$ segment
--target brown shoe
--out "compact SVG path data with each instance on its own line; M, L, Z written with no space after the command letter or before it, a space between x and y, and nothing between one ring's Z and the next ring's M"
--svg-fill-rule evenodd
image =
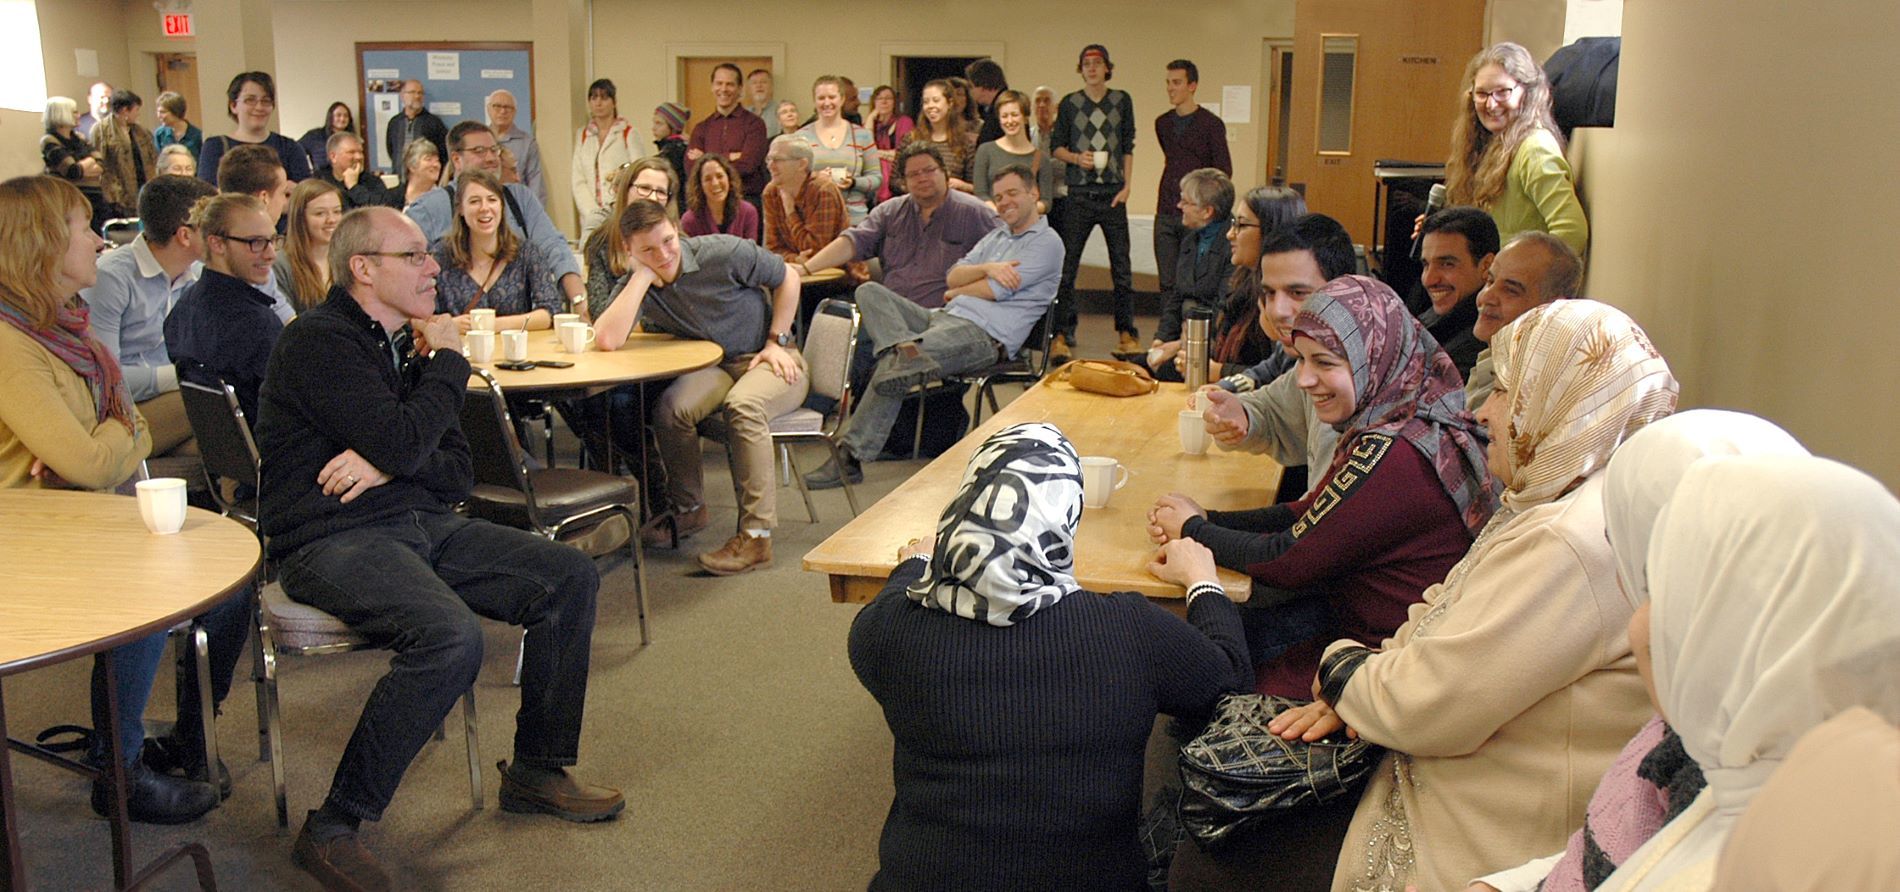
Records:
M719 550L700 553L696 559L704 569L716 575L725 576L734 575L771 566L773 559L770 537L752 537L742 532L729 539Z
M1048 355L1048 363L1051 369L1057 368L1063 364L1070 362L1073 358L1072 348L1065 336L1059 334L1053 336L1051 340Z
M1147 348L1139 342L1134 333L1124 331L1118 333L1118 347L1115 352L1119 354L1145 353Z
M696 508L689 510L674 510L674 523L677 527L679 540L683 541L709 524L709 510L703 503ZM673 541L665 525L657 525L642 531L643 544L652 547L669 547L673 545Z
M519 813L550 814L567 821L587 823L612 819L624 809L626 801L619 790L581 783L561 769L557 778L539 782L530 782L519 779L506 761L496 763L501 770L500 807L505 811Z
M333 892L386 892L391 888L390 881L375 858L361 845L356 833L347 833L322 841L313 838L307 824L293 844L292 859L295 865L316 879L324 889Z

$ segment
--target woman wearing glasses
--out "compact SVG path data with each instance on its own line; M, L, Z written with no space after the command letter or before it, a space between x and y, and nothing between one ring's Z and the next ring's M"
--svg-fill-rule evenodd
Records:
M623 240L614 236L618 230L617 221L622 210L631 200L646 199L666 204L679 194L679 186L670 161L663 154L646 157L622 166L614 178L615 198L607 224L596 229L585 242L583 253L587 271L585 289L591 318L596 318L612 301L631 269Z
M304 150L296 141L269 129L270 116L274 113L276 100L274 81L269 73L249 70L234 77L227 89L227 114L237 123L231 135L206 138L198 160L198 176L216 185L219 162L227 151L239 144L264 144L278 153L289 181L300 182L312 176L310 161Z
M1447 170L1448 204L1481 207L1493 216L1503 242L1524 231L1545 231L1561 239L1582 257L1587 247L1588 223L1574 190L1573 177L1551 109L1550 85L1540 66L1523 46L1505 41L1475 55L1466 68Z
M256 419L258 393L272 349L284 326L273 311L274 298L260 289L268 282L281 241L263 203L251 195L223 193L200 200L191 212L190 224L204 241L206 256L202 276L185 292L166 319L164 329L167 349L182 379L216 388L218 378L232 386L247 417Z

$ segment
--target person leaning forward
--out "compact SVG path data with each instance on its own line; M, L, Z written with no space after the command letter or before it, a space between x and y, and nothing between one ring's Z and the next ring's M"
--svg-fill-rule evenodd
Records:
M546 813L578 823L612 818L625 807L619 791L582 783L563 770L577 761L599 576L591 561L579 551L522 531L456 515L451 508L473 489L472 460L458 421L470 367L458 351L459 333L450 316L433 315L437 267L419 227L391 208L366 208L348 213L332 238L330 297L285 331L266 373L256 433L263 462L261 520L287 596L334 614L373 645L395 651L389 673L379 680L349 740L322 808L312 811L293 847L293 861L329 889L388 889L390 880L356 837L360 820L379 820L414 756L475 679L482 663L482 617L525 626L514 761L502 764L500 804L505 811ZM418 350L418 335L434 349Z

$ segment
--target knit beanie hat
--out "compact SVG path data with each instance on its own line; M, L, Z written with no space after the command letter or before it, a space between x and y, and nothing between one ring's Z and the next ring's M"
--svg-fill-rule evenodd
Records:
M676 132L684 130L685 125L692 115L691 110L671 102L658 104L654 112L663 117Z

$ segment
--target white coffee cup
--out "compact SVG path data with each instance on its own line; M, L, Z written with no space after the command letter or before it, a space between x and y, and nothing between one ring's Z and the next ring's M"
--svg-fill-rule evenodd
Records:
M582 353L591 347L597 337L593 328L585 323L572 322L561 325L558 330L560 342L564 351L570 353Z
M492 361L495 345L495 332L491 330L483 330L479 329L467 332L467 357L471 362L486 363Z
M1178 419L1178 431L1183 451L1191 455L1204 455L1209 447L1209 438L1200 412L1190 409L1179 412Z
M557 342L559 338L559 332L563 325L570 323L578 323L583 321L580 315L576 313L562 313L553 315L552 329Z
M1203 413L1211 407L1212 402L1205 392L1200 390L1197 390L1189 394L1189 409L1197 413Z
M496 311L492 309L482 308L470 310L471 326L472 330L493 331L495 327Z
M187 486L184 478L166 477L138 481L134 486L142 520L151 532L162 535L177 533L182 527L186 516L187 498Z
M1106 508L1112 492L1126 486L1131 472L1112 457L1098 456L1083 456L1080 460L1084 489L1084 505L1090 508Z
M1109 163L1109 153L1106 151L1092 151L1094 169L1097 171L1104 171L1108 169Z
M830 168L826 171L836 184L842 186L844 182L849 176L849 172L842 168Z
M503 356L507 361L522 361L528 359L528 349L527 332L523 330L508 330L500 333Z

